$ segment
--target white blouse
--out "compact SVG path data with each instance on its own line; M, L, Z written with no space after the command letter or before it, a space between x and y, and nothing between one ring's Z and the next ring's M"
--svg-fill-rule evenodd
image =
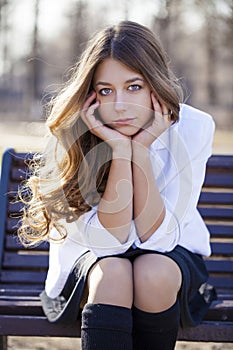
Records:
M49 297L53 298L59 295L77 258L90 249L98 257L124 253L130 247L153 250L160 252L171 251L176 245L180 245L195 253L208 256L210 255L209 233L197 209L197 204L204 179L206 163L211 154L213 137L215 125L211 116L190 106L183 104L181 108L179 121L166 130L150 147L150 156L155 178L166 208L166 215L161 225L150 237L147 241L141 242L137 235L133 220L127 242L123 244L102 226L98 219L97 207L93 207L90 211L80 217L76 222L70 223L61 220L67 231L67 237L63 242L57 243L52 239L50 242L49 268L46 281L45 290ZM59 237L57 229L53 229L49 235L53 238Z

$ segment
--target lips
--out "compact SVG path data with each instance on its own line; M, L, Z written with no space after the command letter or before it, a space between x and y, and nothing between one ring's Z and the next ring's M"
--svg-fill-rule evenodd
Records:
M113 124L115 126L119 125L120 126L131 125L135 119L136 118L126 118L122 119L119 119L114 121Z

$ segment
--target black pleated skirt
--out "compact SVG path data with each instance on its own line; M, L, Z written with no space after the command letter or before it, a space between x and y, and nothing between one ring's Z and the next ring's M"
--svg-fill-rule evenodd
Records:
M208 274L203 258L199 255L195 254L180 246L176 246L171 252L162 253L149 250L135 249L131 248L123 254L113 256L120 257L132 261L141 254L161 254L171 258L178 264L182 273L182 285L178 297L180 303L181 313L180 323L182 328L187 327L194 326L200 323L208 309L211 302L216 296L214 288L207 284ZM48 296L44 290L40 295L44 312L50 322L71 323L78 319L81 309L80 305L83 300L88 274L93 265L102 258L96 257L93 253L88 251L77 260L68 278L61 294L57 297L53 299Z

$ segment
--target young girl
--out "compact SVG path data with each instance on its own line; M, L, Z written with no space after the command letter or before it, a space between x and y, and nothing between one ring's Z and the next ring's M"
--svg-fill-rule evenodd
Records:
M199 289L206 281L208 277L202 257L210 254L209 233L196 208L205 174L206 161L211 154L214 123L210 116L181 102L182 96L179 84L169 69L165 55L158 41L150 30L136 23L125 21L98 33L90 42L68 84L54 101L47 123L52 135L51 140L39 162L37 157L33 175L28 182L31 194L19 233L22 240L27 243L50 240L50 260L45 289L41 296L44 311L50 322L74 322L82 309L82 349L174 349L179 325L183 327L197 325L209 307Z

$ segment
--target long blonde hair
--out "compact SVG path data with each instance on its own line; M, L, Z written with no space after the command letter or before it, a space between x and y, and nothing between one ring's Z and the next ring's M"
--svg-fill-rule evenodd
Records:
M26 204L23 215L22 224L18 232L20 239L26 244L34 244L49 238L49 233L52 227L56 227L61 235L61 239L67 235L64 229L58 222L62 218L68 221L72 221L76 219L82 214L90 210L93 205L97 205L105 189L111 160L111 150L109 146L89 131L79 116L87 97L92 88L93 75L99 63L108 57L118 60L133 70L143 75L151 89L162 103L166 105L168 109L172 111L172 119L175 123L179 117L179 104L182 98L182 91L178 82L170 70L167 61L167 57L155 35L147 28L137 23L127 21L123 21L96 34L90 41L75 68L71 78L59 94L52 102L51 112L47 120L47 125L51 134L51 141L41 156L35 156L32 166L33 175L27 181L21 192L21 199Z

